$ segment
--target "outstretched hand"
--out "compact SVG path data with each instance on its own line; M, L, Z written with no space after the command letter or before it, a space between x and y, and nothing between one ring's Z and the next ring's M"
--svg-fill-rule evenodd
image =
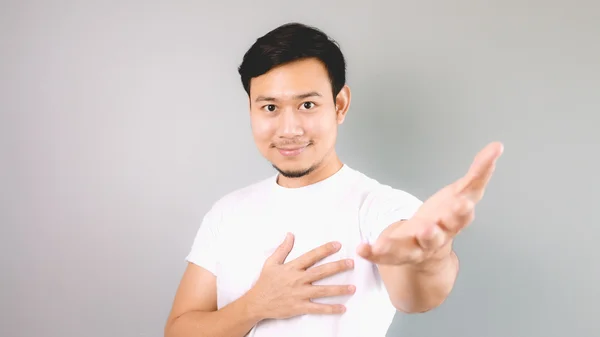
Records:
M451 251L450 246L453 239L457 234L471 223L474 217L474 207L482 199L487 185L495 169L496 162L503 152L503 147L501 143L494 142L489 144L477 154L466 175L453 183L440 190L424 202L411 219L392 224L384 230L373 244L361 244L357 249L357 254L373 263L387 265L418 264L444 257Z

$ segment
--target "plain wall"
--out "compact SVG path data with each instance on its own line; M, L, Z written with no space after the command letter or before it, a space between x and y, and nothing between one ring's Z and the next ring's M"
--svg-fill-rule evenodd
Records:
M345 163L381 181L408 191L423 199L465 173L477 151L490 141L501 140L506 149L473 224L455 241L462 267L453 293L441 307L422 315L398 315L388 336L531 337L600 336L597 320L600 278L599 239L600 139L600 4L596 1L304 1L1 1L0 6L0 336L20 337L29 336L160 336L189 250L203 214L222 195L275 173L256 150L251 137L246 98L236 71L244 53L257 37L287 21L298 21L320 27L340 43L348 61L348 82L352 89L352 105L338 141L338 151Z

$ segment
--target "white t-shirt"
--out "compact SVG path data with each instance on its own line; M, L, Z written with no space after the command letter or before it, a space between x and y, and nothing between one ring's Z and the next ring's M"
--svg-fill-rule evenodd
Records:
M324 259L316 265L347 258L354 258L355 268L312 284L356 285L356 292L352 295L317 299L313 302L345 304L347 311L340 315L304 315L282 320L265 320L258 323L247 335L254 337L292 337L296 336L325 337L384 337L396 312L390 301L376 266L356 254L356 249L362 241L374 242L382 230L392 223L410 218L423 202L408 193L384 185L345 165L337 173L322 181L302 188L285 188L277 184L275 176L231 193L217 201L205 216L197 234L187 260L212 272L217 278L218 309L223 307L239 298L251 288L256 281L266 260L283 241L287 232L295 234L294 247L286 261L290 261L307 252L330 241L339 241L342 245L340 251Z

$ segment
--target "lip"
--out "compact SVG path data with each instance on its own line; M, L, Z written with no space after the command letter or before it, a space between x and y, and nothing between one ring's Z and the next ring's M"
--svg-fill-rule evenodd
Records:
M277 149L282 156L287 157L291 157L296 156L300 154L305 150L308 145L304 146L291 148L277 148Z

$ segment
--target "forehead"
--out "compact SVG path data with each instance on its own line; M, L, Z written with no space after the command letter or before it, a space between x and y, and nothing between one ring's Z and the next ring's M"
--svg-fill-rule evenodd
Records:
M325 66L318 59L305 59L296 61L273 68L268 72L251 80L250 87L250 96L253 101L259 96L268 96L283 100L290 99L295 96L309 92L318 92L322 97L326 98L332 96L332 92L330 80Z

